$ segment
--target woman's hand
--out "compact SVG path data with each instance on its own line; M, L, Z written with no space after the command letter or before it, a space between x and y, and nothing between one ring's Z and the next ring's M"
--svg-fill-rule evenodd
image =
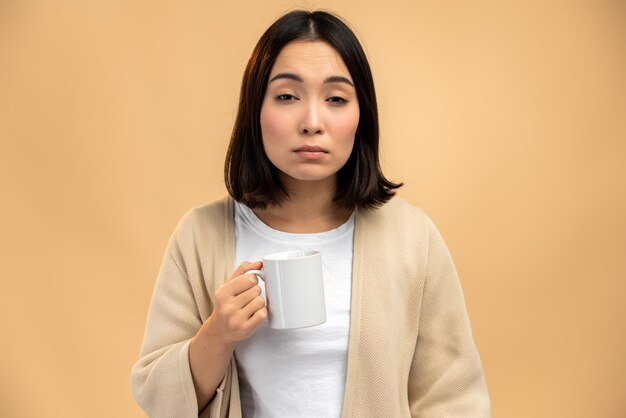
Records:
M191 342L189 350L189 361L198 404L198 410L202 411L214 396L217 388L224 377L235 347L236 343L249 337L268 315L258 282L257 277L253 274L244 274L249 270L262 268L262 262L242 262L228 280L215 291L215 306L211 316L207 319Z
M215 306L211 315L206 321L204 326L211 328L211 334L217 336L227 346L233 346L238 342L248 338L267 317L268 313L264 299L262 298L257 276L253 274L244 274L250 270L257 270L262 268L262 262L242 262L230 278L215 291Z

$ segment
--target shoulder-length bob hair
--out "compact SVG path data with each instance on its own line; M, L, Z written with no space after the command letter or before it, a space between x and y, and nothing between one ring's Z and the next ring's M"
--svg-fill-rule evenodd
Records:
M260 115L270 73L277 57L284 46L293 41L325 41L339 53L347 67L354 82L360 110L360 117L352 152L347 162L337 173L337 185L334 199L341 207L352 208L356 207L371 208L385 204L402 184L392 183L383 176L379 161L379 126L377 104L372 74L367 58L356 36L344 22L332 14L322 11L293 11L282 16L269 27L260 39L249 60L243 76L238 111L225 161L225 182L230 195L236 200L250 207L263 209L269 205L279 205L290 196L279 176L279 171L269 160L264 151L260 122Z

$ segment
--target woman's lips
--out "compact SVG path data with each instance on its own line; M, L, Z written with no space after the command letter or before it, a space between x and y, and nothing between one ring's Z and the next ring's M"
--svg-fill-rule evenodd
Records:
M301 158L312 160L323 158L328 152L328 151L318 146L304 146L294 150Z

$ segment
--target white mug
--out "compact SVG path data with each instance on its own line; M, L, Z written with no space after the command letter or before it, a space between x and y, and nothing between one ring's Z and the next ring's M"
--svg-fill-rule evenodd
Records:
M273 254L263 257L263 270L251 270L246 272L256 275L265 282L265 289L270 327L274 329L285 329L309 327L321 324L326 321L326 311L323 281L321 255L319 251L292 251Z

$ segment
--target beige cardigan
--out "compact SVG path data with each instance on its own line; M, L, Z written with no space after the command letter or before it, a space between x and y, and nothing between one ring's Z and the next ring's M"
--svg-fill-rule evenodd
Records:
M491 417L490 402L479 356L474 343L461 288L453 262L443 240L431 221L423 212L398 198L395 198L378 210L357 210L355 229L350 330L347 374L342 417ZM233 220L233 200L227 199L192 210L183 217L172 236L155 286L139 361L133 367L131 379L134 397L150 417L194 417L199 415L188 359L189 342L212 312L214 292L233 271L235 244ZM215 397L201 417L241 417L237 370L233 359Z

